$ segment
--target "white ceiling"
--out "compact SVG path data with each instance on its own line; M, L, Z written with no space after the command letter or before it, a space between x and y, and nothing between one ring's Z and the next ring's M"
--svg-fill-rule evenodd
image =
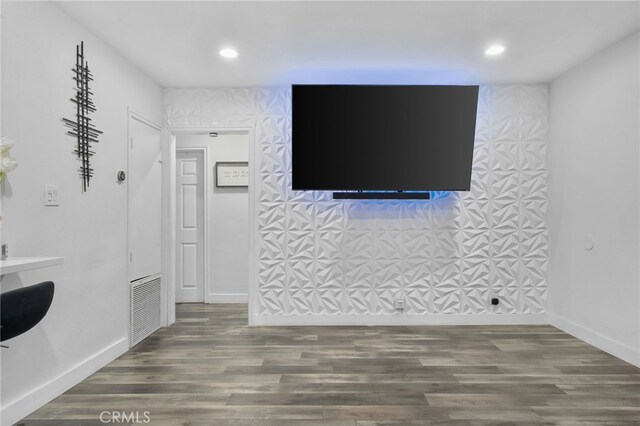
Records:
M292 1L276 2L219 2L153 1L113 2L76 1L56 3L60 8L92 31L164 87L209 87L286 85L294 83L395 83L402 84L547 82L604 47L638 30L640 2L366 2ZM503 43L508 50L500 57L486 57L482 50L495 41ZM216 53L224 46L235 46L241 54L236 60L223 59Z

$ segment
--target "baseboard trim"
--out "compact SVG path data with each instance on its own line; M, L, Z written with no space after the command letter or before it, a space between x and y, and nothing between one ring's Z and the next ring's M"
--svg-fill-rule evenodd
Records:
M548 324L546 314L480 314L476 315L466 314L428 314L424 315L412 314L386 315L266 315L257 314L254 317L253 326L329 326L334 325L357 326L413 325L537 325Z
M0 412L0 417L2 420L2 425L9 425L14 424L49 402L114 360L129 350L129 340L125 337L118 340L99 352L93 355L51 380L5 405Z
M208 302L214 304L223 303L248 303L248 293L212 293L209 298L210 302Z
M589 344L635 366L640 367L640 348L634 348L625 344L605 336L587 327L581 325L573 321L554 313L547 312L549 324Z

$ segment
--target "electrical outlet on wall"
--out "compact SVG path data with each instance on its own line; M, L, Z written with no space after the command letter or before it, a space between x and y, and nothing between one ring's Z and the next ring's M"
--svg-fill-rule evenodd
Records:
M395 309L399 311L400 311L404 310L405 306L405 298L402 296L396 296L394 303Z

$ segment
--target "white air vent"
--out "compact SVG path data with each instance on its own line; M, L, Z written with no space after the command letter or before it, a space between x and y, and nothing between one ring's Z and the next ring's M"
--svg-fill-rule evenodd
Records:
M158 274L142 278L138 280L131 282L131 329L130 334L131 338L130 347L134 346L158 329L161 325L161 276Z

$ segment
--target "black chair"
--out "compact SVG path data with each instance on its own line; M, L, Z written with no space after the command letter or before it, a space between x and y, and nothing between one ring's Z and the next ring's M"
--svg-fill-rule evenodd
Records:
M48 311L53 299L54 291L54 283L50 281L46 281L38 284L10 291L0 294L0 341L4 341L22 334L29 330L39 323Z

